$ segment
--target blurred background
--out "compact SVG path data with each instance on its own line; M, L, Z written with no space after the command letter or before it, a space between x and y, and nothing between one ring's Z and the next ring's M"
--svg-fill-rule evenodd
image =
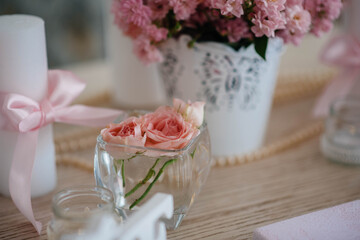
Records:
M48 60L50 68L62 66L85 61L105 59L107 51L107 37L108 21L110 18L109 7L112 0L30 0L0 0L0 15L7 14L29 14L39 16L45 20ZM309 70L315 66L319 66L317 58L317 54L321 47L328 39L328 37L317 39L312 36L307 36L301 45L294 50L295 46L288 46L287 52L282 60L281 70L292 71L293 66L302 67ZM294 55L302 55L299 57L294 57ZM337 23L342 22L341 18ZM286 61L291 58L291 61Z
M95 59L103 59L105 56L105 13L104 15L107 1L101 0L30 0L0 0L0 15L7 14L29 14L38 16L44 19L46 32L48 63L50 68L66 65L78 62L87 61Z
M138 84L132 77L126 81L127 76L138 76L136 69L145 67L132 55L132 44L130 40L121 36L120 31L112 23L112 17L110 10L111 0L0 0L0 15L7 14L27 14L39 16L44 19L46 34L48 63L50 68L60 68L72 71L89 83L84 93L92 95L101 91L112 89L113 81L119 82L118 78L122 78L122 86L126 85L129 90L132 85L137 88ZM318 54L331 37L339 32L342 19L339 19L333 31L320 38L316 38L311 35L307 35L298 47L291 45L286 46L286 50L281 60L280 69L281 74L313 73L320 71L327 71L328 67L319 62ZM146 96L152 94L147 101L155 96L161 95L159 83L149 81L150 76L147 72L147 88L153 88L153 92L149 91L139 94ZM117 96L125 95L122 100L129 99L133 102L137 99L131 99L128 94L120 89ZM157 104L161 102L164 96L159 96L152 104ZM129 66L133 66L133 71L129 70ZM155 69L155 65L150 66Z

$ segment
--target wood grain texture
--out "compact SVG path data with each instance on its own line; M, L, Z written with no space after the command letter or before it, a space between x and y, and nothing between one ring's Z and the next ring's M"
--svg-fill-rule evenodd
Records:
M250 239L254 229L271 223L360 198L360 168L342 165L327 161L320 153L318 139L313 139L283 153L267 159L243 165L228 167L214 167L211 171L207 182L178 230L168 232L168 239ZM0 197L0 239L46 239L46 226L51 217L51 199L53 192L43 197L33 199L33 206L36 217L44 224L41 236L37 236L35 230L17 210L8 198ZM314 99L308 99L280 105L273 109L265 142L270 142L295 130L313 121L310 117L310 112ZM58 185L56 191L75 184L94 184L94 178L89 172L71 167L58 166ZM92 161L93 148L84 151L71 153L75 156L78 156L87 161ZM60 125L56 127L56 133L74 130Z

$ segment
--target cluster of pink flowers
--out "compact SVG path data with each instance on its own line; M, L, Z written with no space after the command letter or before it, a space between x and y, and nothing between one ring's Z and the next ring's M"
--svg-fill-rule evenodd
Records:
M146 63L162 61L162 56L157 46L169 37L176 37L182 34L188 34L198 41L208 41L220 39L214 36L214 39L209 38L209 34L201 34L213 29L223 42L235 43L245 39L251 42L258 38L265 37L269 38L280 37L287 43L299 44L306 33L310 32L319 37L332 28L334 20L339 16L342 5L342 0L114 0L112 8L116 23L126 35L134 39L135 52L140 59Z
M311 32L317 36L321 36L325 32L327 32L332 29L333 25L333 21L339 16L342 6L342 1L336 0L304 0L304 8L310 12L312 21L312 27Z
M179 99L173 99L173 107L165 106L159 107L155 112L149 113L139 117L131 117L119 123L110 124L107 128L103 129L101 133L103 140L109 143L154 148L170 150L174 150L181 149L187 145L191 139L197 136L200 132L199 127L202 125L204 117L204 102L186 103Z

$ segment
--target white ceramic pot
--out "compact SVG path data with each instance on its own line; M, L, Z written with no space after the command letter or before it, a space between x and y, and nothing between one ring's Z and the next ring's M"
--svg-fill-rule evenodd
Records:
M273 92L275 87L280 57L283 47L283 42L279 39L270 39L265 61L256 53L253 45L236 51L231 48L219 43L211 42L197 44L192 48L188 48L189 36L182 36L177 40L171 39L162 46L165 61L159 65L159 70L164 82L168 97L176 97L186 100L199 100L206 101L206 118L211 136L212 150L214 156L228 156L245 153L257 149L262 145L272 101Z

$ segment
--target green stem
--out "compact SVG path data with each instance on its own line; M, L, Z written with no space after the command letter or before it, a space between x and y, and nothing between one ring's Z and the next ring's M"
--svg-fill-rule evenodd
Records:
M141 181L127 193L125 194L125 198L129 196L133 193L140 187L146 183L150 178L156 174L155 171L150 169L148 173L145 178Z
M153 165L149 170L145 178L141 181L127 193L125 194L125 198L129 196L133 193L140 187L146 183L150 178L156 174L156 171L155 173L154 169L159 161L160 161L160 158L158 158Z
M197 149L196 147L192 153L190 153L192 159L193 159L196 152L196 148Z
M129 161L134 158L137 157L137 154L136 154L131 157L127 159Z
M124 188L125 186L125 169L124 164L125 166L125 161L126 160L122 159L122 165L121 170L123 185Z
M117 166L122 164L123 159L118 159L114 160L114 165L115 173L118 174L118 170L119 170Z
M117 167L116 162L113 164L116 175L118 171Z
M164 171L165 168L170 164L176 161L178 159L171 159L164 163L164 164L160 169L158 173L153 181L147 188L143 194L131 204L130 209L131 209L135 206L142 200L146 197L148 193L156 182L160 177Z

